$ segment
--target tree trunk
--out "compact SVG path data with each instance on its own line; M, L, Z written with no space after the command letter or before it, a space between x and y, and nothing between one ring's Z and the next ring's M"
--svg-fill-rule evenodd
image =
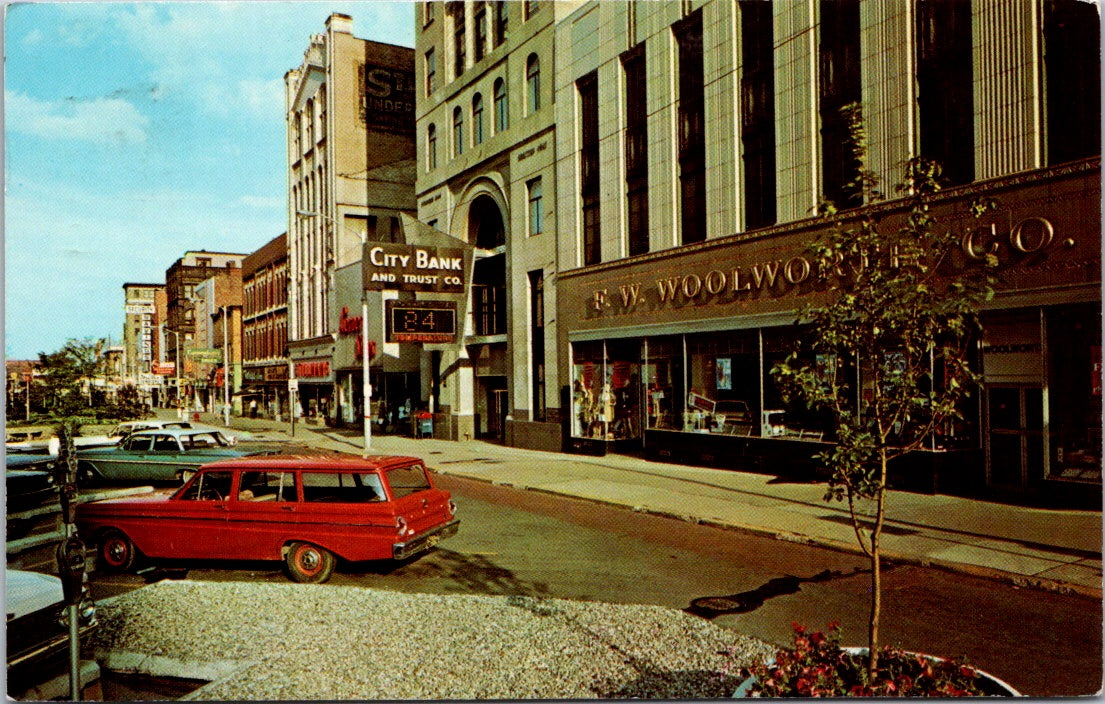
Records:
M880 545L881 531L883 527L888 461L885 448L880 448L880 479L877 492L875 524L872 529L870 558L871 564L871 596L868 635L869 656L868 661L868 674L872 680L878 667L879 627L881 612L881 564Z

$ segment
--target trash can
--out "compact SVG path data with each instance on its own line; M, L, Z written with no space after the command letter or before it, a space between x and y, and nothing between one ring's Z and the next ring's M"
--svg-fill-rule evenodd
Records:
M415 430L415 438L433 437L433 418L431 413L427 412L421 412L416 415Z

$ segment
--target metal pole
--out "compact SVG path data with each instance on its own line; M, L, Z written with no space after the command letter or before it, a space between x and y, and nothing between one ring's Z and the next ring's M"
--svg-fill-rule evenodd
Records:
M362 339L363 392L363 419L364 447L363 456L367 457L371 448L371 408L370 401L372 390L370 378L369 344L367 323L368 311L367 294L362 291L362 321L361 325Z
M224 420L226 428L230 426L229 386L230 382L230 368L228 327L227 318L229 310L228 307L222 306L223 316L224 352L224 377L223 381L224 385Z
M29 373L25 376L26 398L26 413L25 420L30 421L30 411L31 381L34 375Z
M70 695L71 701L80 701L80 668L79 657L80 653L79 636L79 604L71 604L67 606L69 625L69 657Z
M178 419L184 418L183 411L183 402L181 393L180 376L181 359L180 358L180 336L178 332L168 330L175 338L175 347L176 351L174 368L176 379L176 391L178 411Z

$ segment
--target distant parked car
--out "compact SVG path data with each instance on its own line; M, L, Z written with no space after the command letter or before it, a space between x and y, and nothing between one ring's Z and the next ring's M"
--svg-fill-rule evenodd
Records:
M42 679L55 670L64 670L67 662L69 628L61 581L57 576L11 569L5 571L5 590L7 621L7 656L9 696L26 684ZM86 586L84 597L79 605L78 635L85 636L96 626L95 606L88 594Z
M191 422L179 420L147 419L143 420L124 421L118 424L107 433L108 437L115 439L116 442L120 441L128 436L132 433L142 430L146 430L168 428L177 428L188 429L192 428Z
M272 452L261 449L245 450L236 448L220 433L215 431L175 428L133 432L117 446L77 451L78 471L81 480L87 483L103 480L114 481L124 480L158 482L184 481L200 466L220 459Z
M229 459L206 465L179 490L79 504L76 521L81 535L92 536L97 548L97 569L124 571L131 569L140 557L156 559L227 560L283 560L290 578L298 582L324 582L332 574L336 556L349 561L406 558L430 549L440 540L455 534L460 524L448 492L436 488L422 461L413 457L380 456L365 458L343 455L294 456L286 455Z

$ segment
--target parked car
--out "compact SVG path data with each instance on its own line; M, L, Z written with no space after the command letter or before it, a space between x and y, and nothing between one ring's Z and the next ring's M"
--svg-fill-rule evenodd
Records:
M232 445L240 441L253 440L253 435L247 431L235 430L185 420L165 419L148 419L142 420L121 422L108 433L108 437L113 438L113 444L121 441L131 434L140 430L167 429L177 428L199 430L219 433Z
M77 507L77 525L82 535L91 536L96 549L97 570L127 571L141 558L207 560L283 560L289 577L294 581L318 583L329 579L337 557L349 561L404 559L432 548L437 542L456 533L459 523L449 492L436 488L423 462L415 457L330 455L299 456L281 455L222 460L205 466L179 490L83 503Z
M5 592L7 616L7 656L9 695L36 681L42 681L55 670L64 670L68 661L69 626L61 581L57 576L11 569L5 571ZM79 619L78 635L83 638L97 625L95 607L86 589L78 609Z
M5 493L8 513L18 512L41 504L56 494L53 466L56 456L33 454L15 454L6 456L6 480Z
M81 480L88 483L104 480L115 481L124 480L158 482L182 481L192 475L201 465L221 459L272 452L262 448L247 450L236 448L218 431L176 428L135 431L116 446L77 451L78 471Z

